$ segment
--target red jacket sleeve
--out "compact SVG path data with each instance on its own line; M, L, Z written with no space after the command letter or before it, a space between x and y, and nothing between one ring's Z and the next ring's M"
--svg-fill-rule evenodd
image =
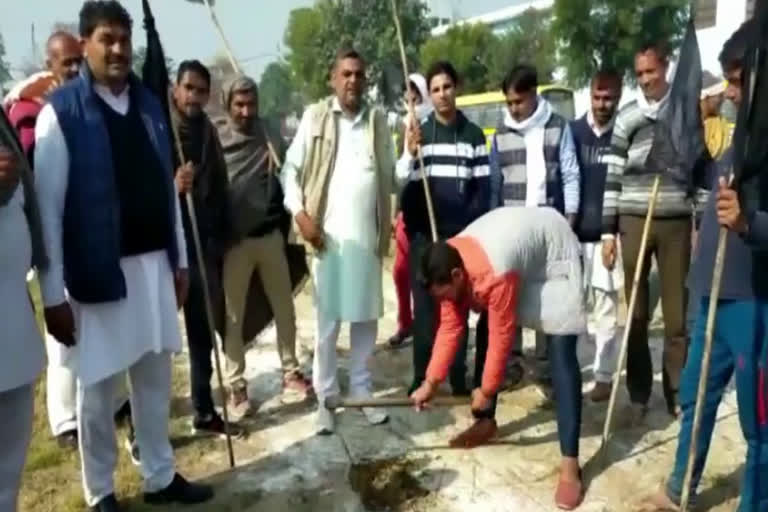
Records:
M516 333L517 313L517 306L520 280L518 273L510 273L505 275L491 288L488 303L488 315L489 343L482 380L482 391L487 396L494 396L503 383L507 363Z
M441 382L445 380L456 355L459 344L465 332L468 308L447 300L440 303L440 320L433 348L432 355L427 371L427 379L434 382Z
M24 152L31 164L34 147L35 137L34 133L35 129L36 120L43 106L33 101L21 99L15 102L7 109L8 119L16 130Z

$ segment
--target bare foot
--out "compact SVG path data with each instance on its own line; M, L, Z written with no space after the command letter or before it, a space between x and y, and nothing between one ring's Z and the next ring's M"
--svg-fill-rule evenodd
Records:
M461 448L470 449L485 444L495 436L498 430L496 421L491 419L478 419L473 425L450 441L450 446L454 448Z
M655 493L646 497L640 502L636 508L636 512L678 512L679 508L668 496L664 489L660 489Z

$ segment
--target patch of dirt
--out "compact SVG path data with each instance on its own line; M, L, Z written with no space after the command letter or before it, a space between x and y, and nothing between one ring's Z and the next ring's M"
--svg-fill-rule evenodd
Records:
M365 461L351 465L349 473L349 481L352 488L359 495L364 506L370 511L385 511L400 512L422 510L426 510L425 505L422 501L430 497L430 491L423 487L419 481L414 475L420 468L421 464L417 461L404 458L396 458L372 461Z

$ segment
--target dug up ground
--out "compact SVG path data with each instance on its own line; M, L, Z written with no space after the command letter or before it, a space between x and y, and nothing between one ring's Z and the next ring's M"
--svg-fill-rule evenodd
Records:
M313 436L313 402L284 402L279 396L281 378L273 330L265 333L248 354L250 390L259 412L247 424L248 437L234 442L237 467L230 470L224 441L191 437L191 410L188 394L188 366L186 352L175 359L171 431L179 468L188 477L214 483L218 494L213 502L197 507L177 508L191 512L254 512L258 511L335 512L387 511L418 512L543 512L555 510L551 497L556 483L559 454L554 413L533 384L501 395L498 414L500 435L492 445L468 451L449 449L447 440L472 421L466 408L441 409L419 414L410 409L390 410L390 423L372 428L358 411L341 411L336 435L322 438ZM679 427L665 412L658 375L652 410L643 426L630 428L623 420L627 397L622 388L616 415L616 430L603 459L597 456L607 407L584 400L581 459L589 489L581 512L619 512L636 510L637 498L657 488L671 468ZM23 512L73 512L85 509L81 496L79 462L75 453L62 451L50 437L45 411L44 385L38 386L35 431L24 478L20 507ZM700 492L698 511L724 512L736 510L745 447L738 424L734 389L730 389L719 411L716 432ZM411 350L387 350L384 339L394 331L396 306L391 279L385 278L385 317L379 324L379 343L372 362L375 386L379 396L403 396L411 378ZM116 479L118 494L131 512L158 510L142 504L140 479L126 452L122 450ZM296 299L302 360L310 367L313 330L311 291L308 286ZM586 392L591 386L591 359L595 345L585 338L579 352ZM344 331L339 345L342 387L346 384L348 336ZM658 371L661 352L661 325L657 317L652 331L654 360ZM525 343L529 349L532 339L529 333Z

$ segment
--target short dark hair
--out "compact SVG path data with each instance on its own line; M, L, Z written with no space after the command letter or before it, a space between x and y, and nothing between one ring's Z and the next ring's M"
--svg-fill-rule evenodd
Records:
M433 285L443 285L451 283L452 279L452 271L459 268L463 268L463 261L457 249L443 241L438 241L428 246L423 255L421 261L421 273L420 278L423 285L427 288Z
M538 87L538 74L537 70L534 66L526 64L514 66L505 76L501 85L503 95L511 89L518 93L535 92Z
M132 31L132 18L126 9L117 0L88 0L83 5L80 11L79 18L79 28L80 36L84 38L90 37L99 24L119 25L125 28L130 32Z
M427 72L426 79L428 89L431 89L431 82L433 78L441 74L444 74L451 78L454 86L458 86L459 78L458 72L450 62L443 60L432 63Z
M354 47L345 45L340 48L336 53L334 59L332 63L331 69L335 69L335 68L339 62L345 59L353 59L358 60L365 65L365 61L361 54Z
M185 60L180 63L177 72L177 84L181 83L182 80L187 72L192 72L197 74L205 80L209 88L211 84L211 77L210 72L206 66L197 60Z
M726 71L731 71L743 67L744 62L753 34L756 29L756 25L753 18L743 23L731 36L724 44L719 57L722 68Z
M645 53L649 52L653 52L661 62L667 63L669 60L669 50L668 46L665 42L659 41L649 41L642 44L635 53L635 56Z
M591 87L601 86L601 88L610 87L614 87L621 91L623 83L623 79L621 74L617 70L608 68L610 69L602 69L596 72L591 81Z

